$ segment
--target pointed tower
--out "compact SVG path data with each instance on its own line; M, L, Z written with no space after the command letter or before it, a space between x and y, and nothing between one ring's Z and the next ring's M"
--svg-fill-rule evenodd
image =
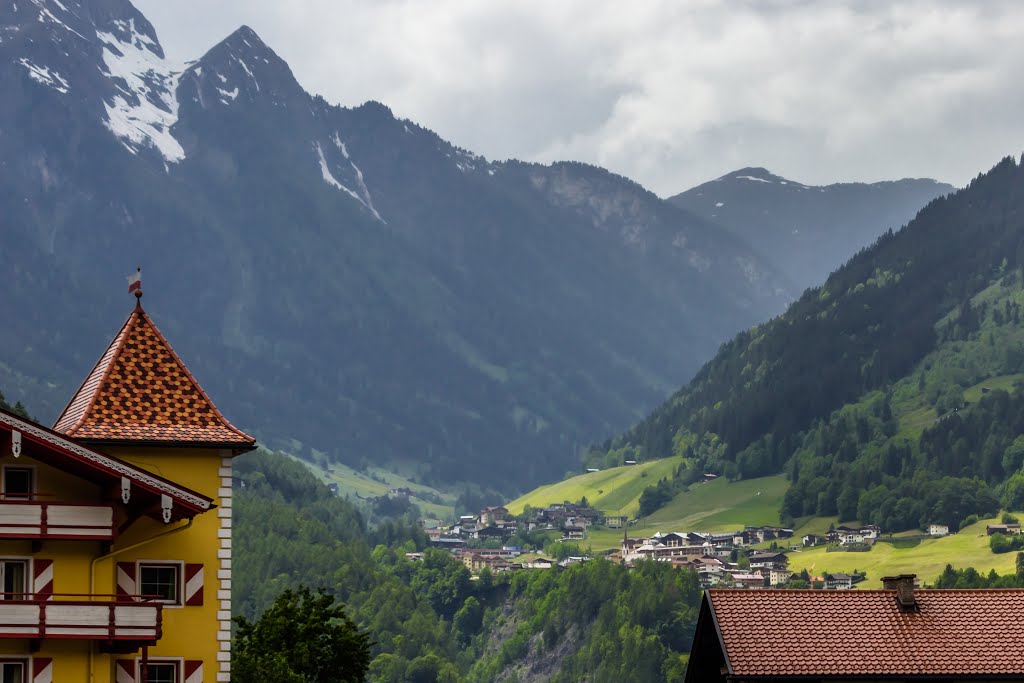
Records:
M97 565L97 582L110 582L108 592L126 596L164 595L162 638L149 649L147 664L134 657L113 659L117 680L140 680L143 667L159 680L230 680L232 457L255 448L255 440L231 424L216 407L141 306L140 300L54 425L54 430L74 441L209 497L216 512L194 516L176 530L169 529L172 515L158 511L128 521L108 556L112 561ZM137 276L132 291L141 296Z
M222 415L142 308L138 304L53 426L54 430L90 445L121 446L169 446L228 449L234 454L251 450L255 445L254 439L235 427Z

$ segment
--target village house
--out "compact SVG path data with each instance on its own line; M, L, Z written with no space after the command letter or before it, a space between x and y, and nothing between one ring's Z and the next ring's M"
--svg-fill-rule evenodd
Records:
M606 516L605 521L605 526L612 529L620 529L625 527L627 523L627 517L623 515L621 516Z
M735 587L740 588L765 588L765 577L758 573L740 571L729 574L729 577Z
M823 683L862 681L961 681L1024 680L1024 602L1024 589L916 590L913 574L884 578L882 590L830 591L751 591L715 588L704 592L685 679L686 683L813 681Z
M928 535L933 536L939 537L949 535L949 528L947 525L933 524L928 525Z
M92 681L100 682L161 681L229 681L231 673L231 557L232 457L255 448L255 440L226 421L138 302L51 429L0 410L0 568L6 596L0 603L0 671L5 682Z
M826 573L824 576L826 590L845 590L852 589L855 578L853 575L845 573Z
M986 533L989 537L995 533L1000 533L1004 535L1017 535L1021 534L1021 525L1018 523L1010 523L1006 524L1000 524L986 525Z
M753 553L748 557L751 569L757 569L761 568L770 569L785 569L788 565L788 558L784 553L776 552L763 552L759 553Z
M786 569L779 569L773 568L768 570L768 586L782 586L788 583L793 574L794 573Z
M508 510L502 506L493 506L491 507L485 507L480 513L476 521L477 525L484 527L494 526L499 521L503 522L507 520L509 515Z
M805 547L811 547L817 545L826 543L828 540L826 536L811 534L807 534L802 537L802 545Z
M542 557L539 557L523 563L523 568L534 569L550 569L557 565L554 560Z

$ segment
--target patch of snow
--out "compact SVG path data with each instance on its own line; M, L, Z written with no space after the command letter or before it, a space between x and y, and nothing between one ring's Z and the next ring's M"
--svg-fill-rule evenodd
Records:
M715 205L716 208L720 208L720 207L724 206L724 202L717 202Z
M201 77L202 73L202 66L198 66L193 69L192 70L196 77Z
M242 67L253 81L257 91L258 93L260 90L259 84L254 75L245 62L239 58L235 57L235 59Z
M488 169L488 175L493 176L495 173L496 172L492 169Z
M106 125L116 136L137 146L153 146L169 161L177 162L185 158L185 151L169 131L178 119L177 85L182 72L171 68L152 48L155 44L149 37L139 34L132 21L119 23L129 35L127 43L111 33L97 31L97 36L104 45L103 56L108 76L122 94L114 96L112 102L105 102L107 117Z
M324 157L324 149L318 141L316 144L316 153L321 163L321 173L324 177L324 182L346 192L353 199L360 204L370 210L378 220L383 221L376 209L370 206L350 189L338 181L327 164L327 158ZM358 179L360 184L362 184L362 174L356 169ZM362 189L366 190L366 185L362 185ZM353 169L356 164L352 164Z
M218 73L214 74L220 79L222 83L227 83L228 79L224 76Z
M340 138L337 132L335 132L332 139L336 146L342 153L345 159L350 159L350 157L345 144Z
M69 90L69 86L66 80L56 71L51 72L48 68L34 65L26 57L18 60L28 71L30 77L34 80L42 84L47 85L65 95Z
M347 188L343 188L362 203L375 217L382 222L386 223L375 208L373 204L371 196L365 183L363 174L357 165L351 159L346 145L340 138L336 130L331 139L353 169L361 195L358 195ZM321 160L321 169L323 173L330 174L322 150L318 143L318 149Z
M780 184L785 185L789 184L786 182L788 181L780 181Z
M217 89L220 94L224 97L228 98L232 101L236 99L239 93L239 88L237 87L232 90L233 91L228 91L218 88Z
M69 11L67 7L60 2L60 0L51 0L52 2L65 12Z
M403 124L403 128L405 133L410 133L410 135L412 131L409 128L407 124Z
M742 176L734 176L738 179L745 179L753 181L761 182L766 183L772 183L773 181L762 178L757 177L753 176L746 175Z
M84 36L68 26L54 15L49 10L45 5L44 0L31 0L39 8L40 12L37 20L41 23L52 22L85 40ZM69 10L58 2L57 5L66 12ZM14 11L17 11L16 6Z
M316 148L318 154L320 167L324 181L333 186L346 192L361 202L362 201L355 192L343 185L334 177L329 168L321 146L318 142Z

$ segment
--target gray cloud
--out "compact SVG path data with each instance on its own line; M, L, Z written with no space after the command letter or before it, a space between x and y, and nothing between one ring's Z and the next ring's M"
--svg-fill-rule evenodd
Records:
M347 107L373 98L461 146L497 160L511 157L544 162L568 158L600 164L666 196L744 165L759 165L806 183L929 176L961 185L1003 156L1024 151L1024 98L1019 83L1024 64L1024 2L749 2L698 0L633 3L569 1L359 0L135 0L155 26L170 57L194 59L241 24L251 25L290 65L304 87Z

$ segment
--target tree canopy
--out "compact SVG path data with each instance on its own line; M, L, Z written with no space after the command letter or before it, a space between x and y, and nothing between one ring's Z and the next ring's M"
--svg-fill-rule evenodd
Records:
M345 613L344 605L336 602L333 596L323 591L314 593L307 586L295 590L285 590L270 607L253 623L243 617L236 617L237 631L232 674L238 683L362 683L369 669L371 641L368 635L357 628Z

